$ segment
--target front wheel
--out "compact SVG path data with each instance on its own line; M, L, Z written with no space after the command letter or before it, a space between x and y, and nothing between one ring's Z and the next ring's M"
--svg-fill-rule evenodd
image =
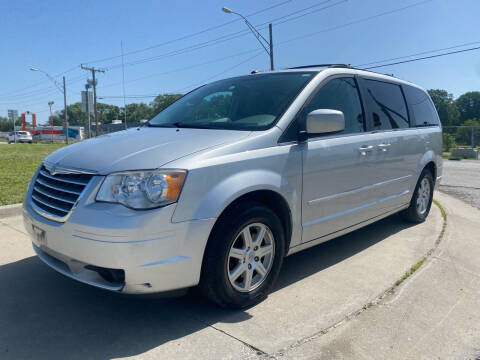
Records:
M266 297L274 285L279 274L285 252L285 242L283 228L277 215L270 209L261 204L253 203L244 203L227 212L216 225L209 240L205 254L200 285L203 293L213 301L223 307L236 308L242 308L258 303Z
M405 220L409 222L416 223L420 223L425 221L429 213L431 207L433 196L434 185L434 181L430 170L424 169L419 179L417 184L409 207L401 212L400 213L401 217Z

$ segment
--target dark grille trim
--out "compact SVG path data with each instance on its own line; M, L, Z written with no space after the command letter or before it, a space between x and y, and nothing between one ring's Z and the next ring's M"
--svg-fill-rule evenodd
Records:
M56 200L72 204L72 205L75 204L75 201L68 199L64 196L59 195L49 191L42 189L38 186L34 186L34 191L46 196L50 197Z

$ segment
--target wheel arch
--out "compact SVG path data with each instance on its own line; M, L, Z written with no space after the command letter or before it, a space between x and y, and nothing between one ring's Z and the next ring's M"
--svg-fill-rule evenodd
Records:
M279 218L282 224L285 237L286 254L289 248L292 236L292 213L288 203L284 196L277 192L269 189L263 189L261 190L256 190L248 192L239 196L232 201L225 207L216 221L210 233L211 235L216 227L222 220L222 219L230 214L240 203L247 202L257 202L267 207L275 213Z

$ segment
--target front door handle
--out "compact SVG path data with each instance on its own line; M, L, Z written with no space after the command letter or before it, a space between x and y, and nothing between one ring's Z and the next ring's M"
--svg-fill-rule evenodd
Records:
M378 147L381 151L386 152L391 145L390 143L381 143L383 144L379 144Z
M360 147L358 148L360 149L358 149L361 155L367 155L367 152L373 151L372 150L374 147L370 145L368 146L364 145Z

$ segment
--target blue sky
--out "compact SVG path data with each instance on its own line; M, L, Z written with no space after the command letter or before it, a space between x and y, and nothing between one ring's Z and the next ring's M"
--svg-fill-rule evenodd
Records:
M252 34L246 32L233 39L198 48L193 47L246 29L246 25L233 15L220 12L221 7L226 6L245 15L256 13L248 18L256 26L274 20L275 55L277 68L308 64L331 63L346 63L358 65L375 61L476 42L452 50L480 46L478 20L480 0L290 0L187 0L165 1L157 0L125 1L96 0L69 1L63 0L0 0L1 27L0 46L0 116L7 116L7 109L18 109L19 113L29 110L36 113L41 123L48 118L48 101L54 100L54 111L63 107L63 97L42 73L29 71L30 66L38 67L54 76L66 72L68 103L78 102L88 74L78 64L85 63L107 69L104 74L99 74L98 96L122 96L122 81L120 41L124 44L126 96L145 95L188 90L204 82L250 72L254 69L268 69L269 61ZM387 67L378 70L416 83L426 88L443 88L457 96L464 92L478 89L480 85L480 50L424 61ZM119 97L101 101L122 106L124 101ZM130 102L150 102L152 98L126 100ZM266 37L269 31L263 28L262 32Z

